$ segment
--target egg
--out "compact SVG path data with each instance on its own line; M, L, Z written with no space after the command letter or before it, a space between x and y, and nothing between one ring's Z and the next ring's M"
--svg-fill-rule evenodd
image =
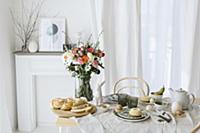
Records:
M174 115L177 111L182 111L182 107L180 103L176 102L173 102L171 107L171 111Z
M146 108L147 111L152 111L153 109L154 108L150 105L147 105Z

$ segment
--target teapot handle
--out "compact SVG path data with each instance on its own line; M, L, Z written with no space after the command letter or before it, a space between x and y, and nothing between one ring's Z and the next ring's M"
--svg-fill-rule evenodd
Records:
M190 99L191 103L189 104L193 104L195 100L195 98L194 94L190 93L189 96L193 98Z

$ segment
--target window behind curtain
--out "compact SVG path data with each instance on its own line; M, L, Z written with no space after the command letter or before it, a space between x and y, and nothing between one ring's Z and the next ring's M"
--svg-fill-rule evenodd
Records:
M155 91L164 85L167 87L173 87L177 88L181 87L181 79L182 75L181 68L181 61L183 57L181 55L183 54L181 49L184 44L184 36L185 18L184 13L188 0L141 0L141 37L142 49L143 71L143 76L151 86L151 90Z

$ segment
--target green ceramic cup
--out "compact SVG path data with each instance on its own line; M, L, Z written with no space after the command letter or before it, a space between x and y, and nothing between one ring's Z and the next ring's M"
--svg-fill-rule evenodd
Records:
M137 107L138 103L138 97L128 96L127 100L127 104L128 108L133 108Z
M128 96L127 94L118 94L118 104L122 105L123 106L127 106Z

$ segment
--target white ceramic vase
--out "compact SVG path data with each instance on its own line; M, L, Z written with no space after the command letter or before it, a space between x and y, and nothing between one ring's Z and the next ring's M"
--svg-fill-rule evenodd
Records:
M35 41L30 41L29 45L28 46L28 50L30 53L34 53L38 51L39 47L38 48L38 43Z

